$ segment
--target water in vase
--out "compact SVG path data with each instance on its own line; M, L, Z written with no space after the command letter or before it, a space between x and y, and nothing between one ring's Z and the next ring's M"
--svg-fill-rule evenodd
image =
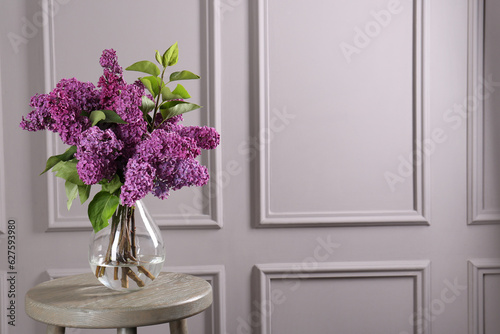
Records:
M91 269L102 284L109 288L120 291L132 291L141 289L155 279L161 271L164 261L164 257L156 256L144 256L139 258L139 262L127 264L117 263L115 260L105 264L102 257L90 263Z

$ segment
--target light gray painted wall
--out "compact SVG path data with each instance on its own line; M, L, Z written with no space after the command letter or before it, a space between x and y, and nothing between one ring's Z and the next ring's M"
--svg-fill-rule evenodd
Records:
M17 124L28 111L29 96L49 90L60 78L71 77L96 82L100 72L98 59L103 48L116 48L122 66L153 57L153 52L178 41L181 49L181 66L202 74L203 80L189 85L192 96L205 106L202 112L187 116L185 122L209 124L222 132L222 146L204 157L214 181L208 188L182 190L165 202L147 200L161 228L168 252L165 270L182 271L206 278L214 286L215 306L188 322L193 333L333 333L337 334L364 333L499 333L500 327L496 314L500 292L500 186L499 182L500 152L497 140L499 98L498 2L491 0L360 0L356 1L212 0L201 1L133 0L51 0L35 1L1 0L0 7L0 153L0 276L0 330L2 334L40 333L45 328L24 315L24 294L31 287L47 279L87 271L87 245L91 228L85 218L86 206L66 210L64 190L54 176L38 176L48 156L63 149L55 137L21 131ZM9 294L7 246L8 218L16 220L16 327L7 325ZM141 333L165 333L166 325L141 329ZM44 9L52 5L54 16L47 16ZM90 333L72 328L68 333Z

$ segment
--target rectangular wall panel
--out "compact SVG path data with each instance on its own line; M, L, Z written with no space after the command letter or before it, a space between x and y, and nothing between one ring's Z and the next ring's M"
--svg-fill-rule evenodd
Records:
M429 309L430 277L430 263L426 261L409 261L405 262L322 263L312 268L302 269L304 264L264 264L256 266L257 280L258 307L254 310L259 316L260 334L282 333L294 331L301 332L330 332L334 329L339 332L402 333L429 333L429 323L422 315L424 310Z
M75 2L54 6L54 0L44 0L43 5L50 14L44 30L44 45L46 90L50 92L60 79L74 77L82 81L90 81L96 84L101 72L99 60L102 50L113 47L117 52L119 64L124 68L139 60L154 60L155 49L163 50L175 42L172 38L179 38L179 34L168 35L168 31L183 30L182 40L179 40L180 60L172 71L187 69L200 74L203 79L186 82L186 87L193 97L193 101L204 106L201 110L186 114L184 124L213 126L220 131L220 74L220 23L216 11L218 7L218 0L204 1L190 1L176 4L183 7L181 11L195 13L191 20L185 20L182 16L169 16L168 20L164 20L164 13L176 11L175 5L159 0L150 0L139 3L131 0L127 3L111 1L104 3L97 1ZM145 202L161 228L222 228L222 195L218 172L220 168L220 148L202 153L201 162L208 167L211 178L209 184L201 188L188 188L173 192L167 201L162 201L150 195ZM85 206L75 203L69 213L66 207L66 198L63 180L57 180L53 175L49 175L49 230L90 229ZM162 33L143 34L134 27L138 22L162 22ZM65 148L56 135L49 133L47 137L47 145L48 155L60 154ZM113 6L129 6L129 13L135 13L133 17L126 17L113 10ZM130 83L137 79L140 73L125 71L124 78ZM85 47L85 40L92 40L92 45L99 47L91 49ZM145 11L143 7L153 7L155 11ZM87 29L88 21L92 21L92 30ZM97 37L94 31L100 31Z
M3 95L2 84L2 79L0 73L0 134L0 234L6 233L6 225L7 215L5 211L6 207L5 200L6 202L5 171L5 156L3 123L2 118L3 112L2 93ZM0 60L0 69L1 67L1 58Z
M469 334L481 334L496 333L500 331L500 323L497 317L500 297L500 259L474 259L469 262L469 330Z
M500 67L497 60L500 55L500 48L497 42L497 37L500 30L500 23L497 18L497 14L500 9L499 1L479 0L469 0L469 4L468 79L467 111L468 129L468 180L469 187L468 202L468 224L483 224L500 223L500 208L498 204L500 199L500 178L497 173L500 166L500 150L498 144L498 129L500 125L500 119L498 115L498 108L500 104L500 95L497 82L500 77Z
M426 29L428 6L426 0L402 1L395 7L386 1L369 1L343 2L337 12L330 2L295 2L260 0L255 5L255 27L258 51L256 58L258 77L255 83L258 96L259 124L255 134L259 137L260 151L258 168L260 217L257 226L372 225L428 224L429 201L428 144L428 112L426 96ZM312 65L316 70L310 71Z

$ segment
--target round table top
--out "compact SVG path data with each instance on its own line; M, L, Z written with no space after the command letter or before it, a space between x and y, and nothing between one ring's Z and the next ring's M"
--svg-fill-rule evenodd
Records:
M136 327L159 324L186 318L201 312L209 307L212 302L212 288L208 282L200 278L180 273L161 273L150 285L139 291L129 292L114 291L102 285L91 273L60 278L42 283L29 290L26 295L25 306L26 312L31 318L44 323L64 327L89 328L121 328Z

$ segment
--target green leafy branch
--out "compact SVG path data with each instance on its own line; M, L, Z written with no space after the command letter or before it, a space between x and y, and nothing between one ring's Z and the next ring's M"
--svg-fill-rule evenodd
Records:
M178 71L171 73L167 82L164 79L167 67L177 64L179 56L178 42L176 42L165 51L162 56L157 49L154 57L162 69L152 62L146 60L137 62L126 68L126 70L135 71L151 75L139 78L147 90L151 93L153 100L145 96L142 97L142 102L141 109L147 122L150 131L154 130L155 126L155 120L159 112L162 116L162 121L155 127L159 126L168 119L187 112L201 108L199 105L185 101L191 97L186 89L179 83L173 91L167 86L170 82L185 80L198 79L201 77L187 70ZM152 116L149 114L153 112Z

